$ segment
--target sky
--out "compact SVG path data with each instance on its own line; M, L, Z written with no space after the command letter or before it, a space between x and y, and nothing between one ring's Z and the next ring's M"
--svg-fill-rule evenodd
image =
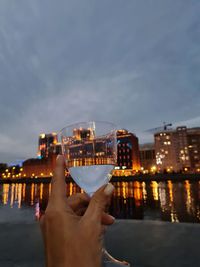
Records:
M20 159L24 159L36 156L39 133L57 132L65 126L74 122L96 120L110 121L114 123L120 128L125 128L139 136L140 143L148 142L152 138L145 130L160 126L165 122L170 122L174 125L200 126L200 0L168 0L164 1L156 0L61 0L56 1L42 0L1 0L0 5L0 153L0 162L10 162Z

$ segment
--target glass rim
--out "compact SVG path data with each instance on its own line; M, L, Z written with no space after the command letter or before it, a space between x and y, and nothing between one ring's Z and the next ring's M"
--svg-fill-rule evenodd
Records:
M60 135L61 135L63 131L67 128L69 128L76 125L80 124L97 123L102 123L102 124L104 123L110 125L114 126L113 127L113 130L116 130L117 132L117 125L111 122L107 121L103 121L95 120L97 121L93 120L94 121L90 120L92 121L84 121L70 124L62 128L58 133Z

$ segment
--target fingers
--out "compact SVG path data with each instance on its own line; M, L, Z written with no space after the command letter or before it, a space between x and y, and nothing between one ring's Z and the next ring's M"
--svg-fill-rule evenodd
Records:
M62 155L58 155L56 161L56 167L54 172L54 176L52 180L52 188L51 195L49 199L48 205L46 211L59 210L66 211L72 213L72 209L67 205L66 198L67 200L66 193L65 173L65 164L64 159Z
M81 210L86 209L87 205L88 206L90 199L90 198L87 194L83 193L76 193L78 194L71 195L71 196L67 198L67 203L71 208L73 211L77 213L77 211Z
M52 180L52 184L51 199L58 199L66 197L66 191L65 174L65 166L64 159L62 155L58 155L56 161L56 167L54 171L54 176Z
M103 225L111 225L115 222L115 218L112 216L104 212L102 215L102 220L101 221Z
M114 186L110 183L107 185L102 186L99 190L95 192L91 199L88 207L87 210L84 215L84 219L87 220L92 220L101 223L102 215L106 209L107 206L110 201L110 199L114 190Z

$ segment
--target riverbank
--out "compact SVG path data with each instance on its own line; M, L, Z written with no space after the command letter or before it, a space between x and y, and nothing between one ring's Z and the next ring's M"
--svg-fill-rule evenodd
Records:
M182 174L180 173L176 174L172 173L174 174L154 174L156 175L149 174L141 175L127 176L123 176L117 177L119 176L114 176L111 178L111 182L118 182L125 181L123 182L138 181L146 182L151 181L158 181L156 182L172 180L173 181L180 182L185 180L198 181L200 180L200 173L196 174ZM50 183L51 179L51 177L26 178L28 177L24 178L20 178L16 179L10 178L4 179L0 179L0 184L7 183L34 183ZM66 181L67 183L74 182L72 178L67 176Z
M132 267L167 267L171 266L176 267L195 267L200 265L200 255L199 251L200 243L200 224L172 223L153 221L125 220L117 220L113 226L109 227L106 236L106 246L109 252L115 257L129 261L132 265ZM44 267L44 254L42 240L38 223L17 223L5 222L0 224L0 266L5 267Z

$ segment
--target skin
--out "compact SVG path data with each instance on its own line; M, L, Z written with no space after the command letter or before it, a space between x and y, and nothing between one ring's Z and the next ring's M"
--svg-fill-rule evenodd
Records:
M63 156L58 156L52 184L52 191L45 214L41 217L40 222L45 247L46 267L98 267L102 266L101 262L102 256L102 237L106 226L110 225L114 222L114 218L105 212L110 202L111 196L114 188L111 184L102 186L93 196L91 199L85 194L76 194L68 198L66 196L66 186L64 173L65 167Z

